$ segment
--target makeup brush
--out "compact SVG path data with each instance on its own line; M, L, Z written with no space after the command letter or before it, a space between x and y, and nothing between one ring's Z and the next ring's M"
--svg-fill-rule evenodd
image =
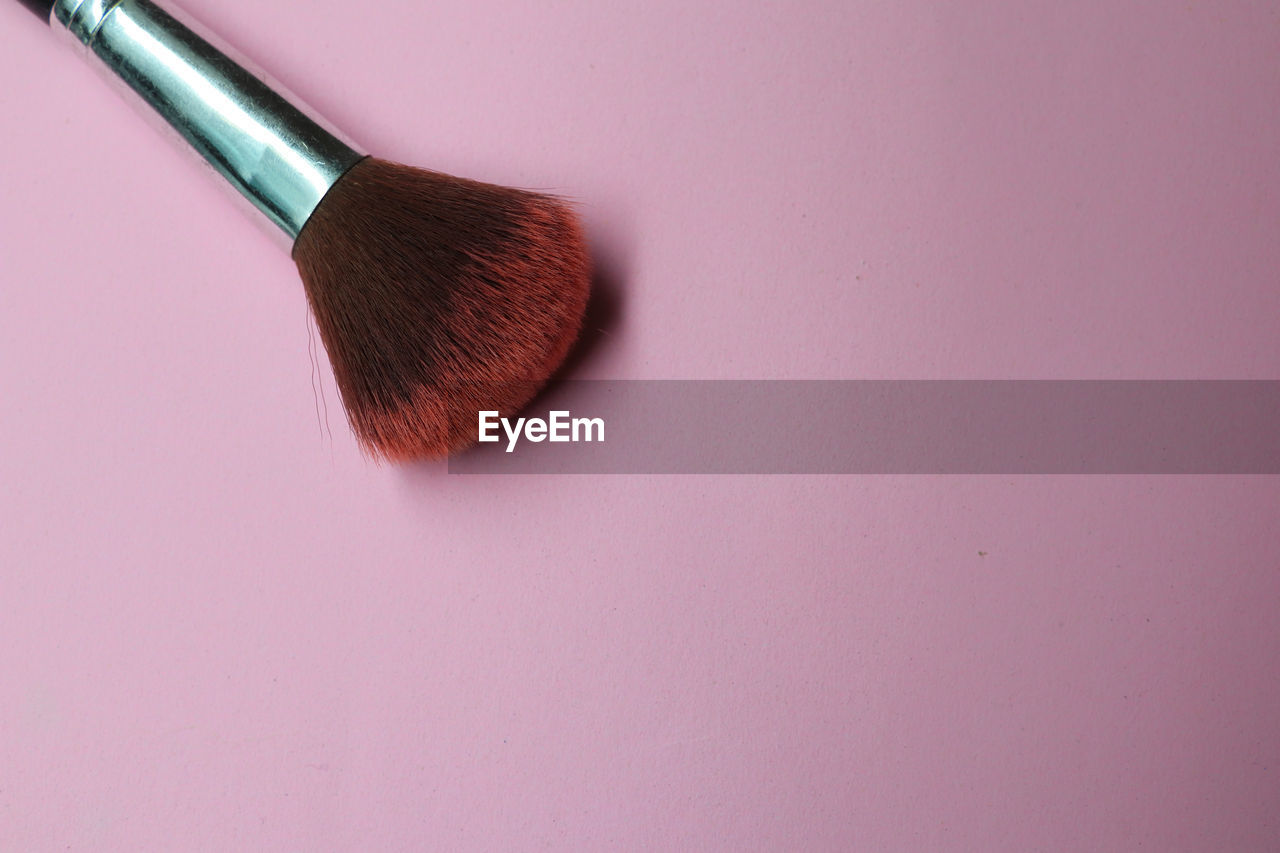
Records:
M580 327L589 288L589 260L576 213L555 197L466 180L369 157L278 87L267 83L194 23L150 0L20 0L169 126L279 230L288 241L333 369L351 428L371 456L400 461L444 456L476 441L479 410L513 413L531 399L563 360Z

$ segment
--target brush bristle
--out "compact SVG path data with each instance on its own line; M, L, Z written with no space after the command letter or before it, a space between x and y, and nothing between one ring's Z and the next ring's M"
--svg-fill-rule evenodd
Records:
M298 237L293 252L354 433L371 455L397 461L442 457L476 441L478 411L495 410L509 416L528 402L563 360L579 330L589 291L589 259L577 217L563 202L547 196L466 180L368 157L350 170L329 192Z

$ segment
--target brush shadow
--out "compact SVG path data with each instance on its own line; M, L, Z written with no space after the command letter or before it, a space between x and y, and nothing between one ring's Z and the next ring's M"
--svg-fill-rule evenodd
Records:
M572 378L585 369L608 341L620 333L624 306L624 292L622 286L624 263L620 255L597 244L591 247L593 267L591 286L581 332L562 364L549 381L548 388L567 378Z

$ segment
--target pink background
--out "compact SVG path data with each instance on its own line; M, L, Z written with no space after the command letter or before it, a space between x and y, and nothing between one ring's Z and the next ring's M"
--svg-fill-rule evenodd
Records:
M321 356L331 435L317 423L303 295L288 257L12 2L0 8L0 157L0 616L0 850L803 849L1275 849L1280 842L1280 486L1275 478L1069 477L446 477L441 466L378 468L357 455ZM1280 9L1272 2L833 0L829 2L384 0L367 16L347 1L190 0L190 9L379 154L478 178L562 192L580 199L603 275L579 378L1280 378Z

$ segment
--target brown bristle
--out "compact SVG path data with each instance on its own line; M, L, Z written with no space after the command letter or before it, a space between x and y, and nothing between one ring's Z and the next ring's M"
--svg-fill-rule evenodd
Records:
M368 157L351 169L329 192L298 237L293 252L351 424L363 447L375 456L401 460L441 457L476 441L478 411L495 410L507 416L526 404L563 360L579 330L589 290L589 259L577 217L563 202L547 196L462 179Z

